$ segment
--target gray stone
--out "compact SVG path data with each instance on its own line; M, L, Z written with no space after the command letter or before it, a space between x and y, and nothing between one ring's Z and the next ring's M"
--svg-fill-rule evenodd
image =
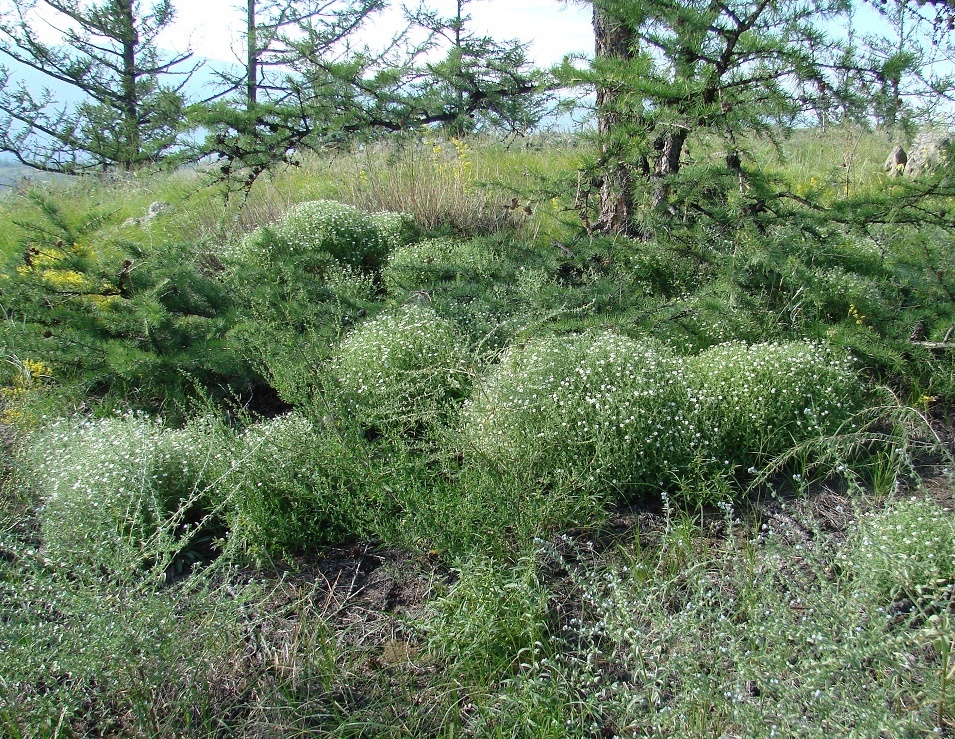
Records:
M883 170L895 176L901 176L905 170L908 159L906 152L902 147L897 145L888 156L883 166Z
M950 131L936 129L923 131L918 135L913 143L906 170L907 175L915 177L933 172L951 166L953 159L953 145L955 141Z
M155 201L149 205L145 218L148 221L153 219L163 211L170 207L170 203L163 201Z

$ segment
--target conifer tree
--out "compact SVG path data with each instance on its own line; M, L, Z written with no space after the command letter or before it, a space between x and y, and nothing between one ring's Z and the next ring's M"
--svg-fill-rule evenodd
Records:
M846 0L730 0L724 3L713 0L594 0L594 26L597 54L588 77L596 89L600 157L595 164L592 181L600 190L598 230L646 235L649 224L637 224L638 219L671 218L677 211L673 189L682 172L689 138L702 131L724 143L724 173L736 184L743 200L750 191L741 140L745 133L773 135L779 126L792 125L818 110L837 118L851 109L862 70L849 55L844 46L826 35L819 24L850 11ZM689 196L696 206L704 206L704 187ZM725 179L716 189L726 190Z
M939 125L955 120L952 108L955 101L955 37L952 32L955 21L955 3L916 2L912 0L876 1L872 3L879 12L879 23L857 40L873 73L866 87L866 97L870 102L871 117L877 125L911 127L925 123Z
M131 170L161 160L176 148L180 138L185 86L196 66L190 65L191 52L167 55L157 47L157 35L173 21L172 0L158 0L145 9L138 0L103 0L77 3L70 0L8 0L0 15L0 58L7 58L8 66L0 67L0 151L10 152L23 164L39 170L67 174L116 168ZM50 87L38 90L16 79L16 71L25 67L49 79ZM44 24L60 32L57 43L45 42Z
M463 1L455 17L449 20L421 8L408 15L406 28L401 29L378 51L358 42L355 35L383 6L382 0L335 0L320 5L320 12L310 12L307 5L287 4L273 7L290 10L273 21L250 27L249 60L246 65L245 94L196 111L194 121L211 131L198 156L211 154L219 160L221 174L246 188L275 163L297 164L299 151L340 145L356 139L441 125L457 135L484 126L524 131L540 120L543 98L535 95L541 86L541 75L531 65L524 46L516 42L501 42L467 32ZM233 88L239 90L239 80L232 79Z

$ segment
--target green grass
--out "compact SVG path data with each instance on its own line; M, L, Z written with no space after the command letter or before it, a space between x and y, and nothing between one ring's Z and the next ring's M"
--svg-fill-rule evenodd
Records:
M703 210L676 193L677 215L645 242L589 235L579 219L576 175L590 144L542 139L529 145L426 139L311 157L230 197L198 171L41 185L0 198L3 328L0 332L0 734L7 736L328 736L543 737L948 735L954 727L951 415L955 386L951 350L916 343L943 340L955 321L955 269L946 195L919 195L880 172L891 134L835 128L798 131L782 141L782 158L764 141L748 142L745 165L773 176L764 209L740 217L735 192L719 193L721 154L693 141L684 186L713 183ZM150 221L138 220L158 201L170 203Z

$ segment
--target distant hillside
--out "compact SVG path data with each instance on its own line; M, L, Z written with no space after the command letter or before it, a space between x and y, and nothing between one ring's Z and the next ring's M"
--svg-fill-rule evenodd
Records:
M22 165L9 155L5 154L0 154L0 186L5 187L11 186L23 177L32 177L39 173Z
M47 180L59 178L64 176L39 171L25 166L19 163L12 155L4 153L0 153L0 189L12 187L21 179L42 180Z

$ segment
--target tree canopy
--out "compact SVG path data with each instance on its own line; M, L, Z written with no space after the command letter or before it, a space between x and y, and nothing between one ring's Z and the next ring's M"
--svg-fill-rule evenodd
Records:
M175 17L171 0L157 0L146 8L137 0L108 0L79 4L65 0L32 0L25 2L7 0L0 13L0 57L39 72L60 88L72 90L75 102L64 101L50 88L36 89L15 80L12 68L0 66L0 150L13 154L23 165L50 172L69 174L114 168L133 169L162 159L178 145L182 131L181 122L186 102L184 91L195 67L189 51L171 55L158 48L157 37ZM46 42L43 30L59 30L60 43Z
M636 3L625 0L594 0L595 58L589 68L569 72L596 88L599 156L590 169L599 213L594 229L637 234L652 228L648 221L687 207L705 209L705 191L697 177L683 196L674 190L691 178L682 175L688 141L696 134L706 135L723 154L721 163L709 162L704 176L720 199L736 188L738 208L762 208L758 172L748 168L744 141L753 136L777 137L795 125L825 125L850 120L869 121L881 103L883 117L897 122L904 102L892 99L892 83L913 72L918 57L907 48L880 56L851 37L836 32L838 22L847 23L854 8L848 0L652 0Z

